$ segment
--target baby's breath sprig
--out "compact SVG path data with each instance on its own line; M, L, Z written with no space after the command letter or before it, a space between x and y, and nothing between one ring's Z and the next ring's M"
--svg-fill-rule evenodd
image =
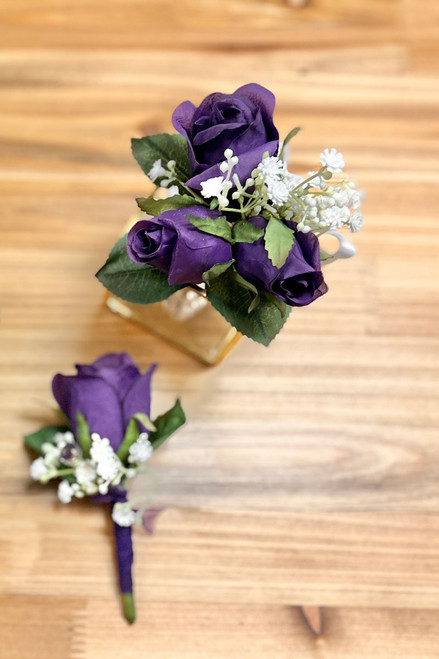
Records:
M295 222L297 230L305 233L312 232L317 235L346 226L352 231L356 231L362 226L363 218L359 208L361 201L361 195L355 188L355 184L343 176L344 159L341 153L333 149L326 149L320 154L321 166L317 171L308 172L307 179L290 172L284 160L278 156L269 156L268 151L243 185L234 169L240 160L231 149L226 149L224 153L225 160L218 165L223 175L208 179L201 183L201 193L203 198L209 200L211 210L216 208L227 213L239 213L244 220L256 215L261 215L267 219L273 218ZM231 201L238 202L240 208L231 205ZM337 181L329 183L336 173Z

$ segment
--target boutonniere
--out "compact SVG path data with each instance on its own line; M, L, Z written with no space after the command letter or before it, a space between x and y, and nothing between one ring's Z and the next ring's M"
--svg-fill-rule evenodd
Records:
M133 155L151 181L167 191L167 198L139 197L136 204L147 214L115 246L97 276L109 291L128 302L146 304L162 301L180 289L189 286L201 291L220 314L241 333L267 346L282 327L292 308L310 304L328 292L321 269L322 262L332 257L320 248L319 238L325 233L344 228L356 231L362 226L363 218L360 209L360 194L344 172L344 157L333 148L321 151L318 169L305 175L288 171L285 148L300 129L294 127L281 143L273 118L275 97L268 89L253 83L242 86L232 94L213 93L206 97L198 107L185 100L173 112L172 121L177 134L159 134L132 140Z
M143 375L127 353L105 355L88 365L77 365L77 375L55 375L52 384L53 393L66 423L44 427L24 438L26 445L41 455L30 464L31 478L44 484L54 480L58 480L58 499L66 505L75 498L81 499L88 498L94 503L108 504L113 519L119 582L125 618L131 623L135 620L132 573L133 553L132 526L138 522L151 532L151 519L156 512L130 500L127 485L128 481L148 469L148 462L155 450L186 421L179 399L169 411L151 421L150 417L151 395L151 380L156 364Z

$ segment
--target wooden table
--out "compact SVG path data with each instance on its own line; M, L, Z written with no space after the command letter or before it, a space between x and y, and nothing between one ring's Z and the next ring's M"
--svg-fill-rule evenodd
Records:
M167 659L327 657L338 659L439 657L439 559L438 250L439 166L438 3L433 0L312 0L301 10L279 0L163 3L156 0L41 0L0 2L0 182L2 203L0 256L1 324L0 656L4 659ZM314 167L322 147L336 146L345 153L350 171L367 194L365 231L355 236L357 258L329 266L326 276L331 292L312 306L295 312L269 350L244 339L220 367L209 369L104 309L102 287L93 277L134 206L134 197L148 192L147 181L130 156L129 137L171 130L170 112L184 98L197 102L212 90L231 91L252 79L271 88L277 96L276 121L283 135L295 124L303 127L292 148L292 168L300 174ZM155 537L135 534L138 622L130 629L121 618L114 571L111 527L103 510L80 502L64 507L56 502L55 489L30 483L22 435L52 420L50 382L55 371L71 372L73 363L90 361L103 352L128 350L144 369L153 359L162 362L155 380L154 413L162 412L180 393L190 422L154 460L163 499L171 506L160 518ZM318 615L323 610L324 631L316 636L305 621Z

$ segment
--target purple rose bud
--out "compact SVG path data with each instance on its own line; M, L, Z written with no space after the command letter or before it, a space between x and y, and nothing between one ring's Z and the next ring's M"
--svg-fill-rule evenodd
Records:
M116 452L122 440L129 421L133 415L140 412L150 416L150 395L151 377L157 365L153 365L144 375L140 372L127 353L105 355L89 365L77 365L77 375L69 376L58 374L54 377L52 385L53 393L61 409L70 420L73 432L76 436L76 416L79 411L85 418L91 431L109 439L112 447Z
M149 264L168 274L168 283L172 285L197 284L201 282L203 273L210 269L213 265L226 262L232 259L232 246L222 238L201 231L192 225L186 216L192 216L214 220L221 216L221 213L201 206L194 206L178 209L165 211L158 217L140 221L129 231L127 248L129 257L135 262Z
M259 290L271 293L290 306L306 306L322 295L328 290L321 271L319 242L314 234L294 231L295 241L284 265L278 269L270 261L262 238L253 243L238 243L236 247L236 269L244 278L255 285ZM259 216L250 219L251 223L260 228L266 228L267 220ZM296 224L286 222L294 230Z
M276 152L279 144L279 136L272 119L275 103L275 97L269 90L255 83L251 83L241 87L232 94L213 93L206 97L198 108L189 101L185 101L177 107L173 114L172 121L175 129L185 137L188 143L189 160L193 176L186 184L195 189L201 189L201 182L221 174L219 163L224 160L224 151L228 148L232 149L234 154L239 157L239 162L233 171L238 174L241 182L245 181L262 159L262 155L267 150L272 157Z

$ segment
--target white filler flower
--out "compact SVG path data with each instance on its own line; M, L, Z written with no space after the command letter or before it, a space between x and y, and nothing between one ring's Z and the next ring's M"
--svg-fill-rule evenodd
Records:
M159 159L154 162L152 167L150 170L147 175L151 180L153 182L155 182L158 178L163 177L168 175L168 174L167 170L163 167L161 163L161 159Z
M70 503L71 499L74 494L73 488L72 487L67 480L63 480L59 483L57 495L60 501L65 504Z
M364 219L362 214L359 210L355 210L351 216L349 223L349 229L353 232L360 230L363 225L363 219Z
M335 148L328 149L327 147L320 155L322 165L326 167L330 172L335 173L342 173L345 163L342 153L338 152Z
M108 439L106 438L101 438L97 433L93 433L91 437L92 441L92 445L90 451L90 455L92 459L96 464L96 474L106 481L111 482L119 473L123 471L123 466L119 459L113 450Z
M116 503L113 508L112 513L112 518L114 522L118 525L122 527L128 527L133 525L136 521L137 516L135 511L131 507L129 503Z
M38 481L47 474L47 466L43 457L40 457L33 461L30 467L30 475L33 480Z
M133 443L129 449L129 454L128 461L131 463L135 463L140 464L146 462L151 456L153 452L153 448L151 442L150 442L146 433L141 433L138 439Z
M219 176L210 178L205 181L201 182L201 193L204 198L220 197L222 194L225 181L224 176Z

